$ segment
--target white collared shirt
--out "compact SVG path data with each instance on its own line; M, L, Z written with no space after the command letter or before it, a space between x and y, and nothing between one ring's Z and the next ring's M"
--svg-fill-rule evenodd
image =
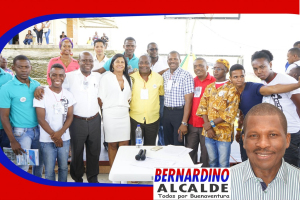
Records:
M151 70L158 73L161 71L166 69L169 68L166 58L159 56L157 61L152 67L151 65Z
M92 70L92 71L97 70L103 67L103 66L108 59L105 55L104 59L100 62L99 62L95 54L94 59L94 66Z
M82 117L91 117L95 115L99 110L98 97L99 85L101 76L99 73L95 72L91 72L91 74L90 75L86 77L81 73L80 69L75 71L67 73L66 74L66 78L63 84L63 87L72 93L77 103L75 104L74 105L74 109L73 114Z

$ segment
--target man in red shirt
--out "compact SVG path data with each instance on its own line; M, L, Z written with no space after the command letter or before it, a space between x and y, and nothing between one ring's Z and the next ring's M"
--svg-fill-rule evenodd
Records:
M203 163L202 167L209 167L207 150L205 144L205 138L202 134L203 124L204 122L202 118L196 115L197 110L202 96L205 90L206 86L216 81L216 79L207 72L208 68L207 64L205 59L201 58L196 58L193 64L194 68L194 72L197 76L194 79L194 95L192 105L192 109L188 123L188 132L185 136L186 141L185 146L194 149L190 153L191 158L196 165L197 161L197 154L199 143L201 147L201 152L200 163Z

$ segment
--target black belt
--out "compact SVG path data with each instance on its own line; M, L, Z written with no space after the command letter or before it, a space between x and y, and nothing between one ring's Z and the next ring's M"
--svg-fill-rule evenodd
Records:
M82 117L75 115L73 115L74 117L82 120L88 121L92 119L93 119L99 115L99 113L97 113L97 114L91 117Z
M185 106L173 107L169 107L163 106L167 109L170 110L183 109L184 107Z

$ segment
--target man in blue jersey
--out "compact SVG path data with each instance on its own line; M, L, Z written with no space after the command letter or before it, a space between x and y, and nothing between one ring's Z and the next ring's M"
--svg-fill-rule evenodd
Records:
M126 59L128 66L128 73L131 74L134 72L138 71L139 68L138 67L139 58L135 56L134 52L135 52L136 47L136 43L135 39L131 37L127 37L124 41L124 46L123 44L124 51L124 55ZM103 68L100 68L100 69L96 71L102 74L107 71L109 71L109 67L111 63L112 57L104 64Z
M0 121L0 146L2 150L4 146L5 147L10 147L10 143L6 133L5 132L2 125L1 120ZM1 86L8 82L9 81L13 78L11 74L7 73L1 68L0 69L0 88L1 90ZM2 55L0 53L0 67L1 65L2 59Z
M17 55L13 60L13 64L12 68L16 74L13 79L2 86L0 92L0 107L1 121L4 129L8 137L13 151L16 155L20 155L25 152L24 149L40 149L40 144L39 139L40 133L38 125L37 116L35 110L33 106L34 92L36 88L41 84L29 77L32 67L29 60L26 56L22 55ZM42 175L42 171L43 167L42 162L42 157L40 152L40 166L33 166L32 173L40 178ZM25 171L28 171L29 167L28 165L20 165L19 167Z

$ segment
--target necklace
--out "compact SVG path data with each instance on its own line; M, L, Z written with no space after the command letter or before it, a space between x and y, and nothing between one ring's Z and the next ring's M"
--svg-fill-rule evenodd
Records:
M61 99L58 101L57 100L56 96L51 88L49 86L49 88L52 92L56 100L57 101L55 102L60 102L63 96L63 90L61 90L62 94L61 95Z
M70 64L71 60L70 56L67 60L62 59L62 57L60 57L61 60L65 66L66 67Z

